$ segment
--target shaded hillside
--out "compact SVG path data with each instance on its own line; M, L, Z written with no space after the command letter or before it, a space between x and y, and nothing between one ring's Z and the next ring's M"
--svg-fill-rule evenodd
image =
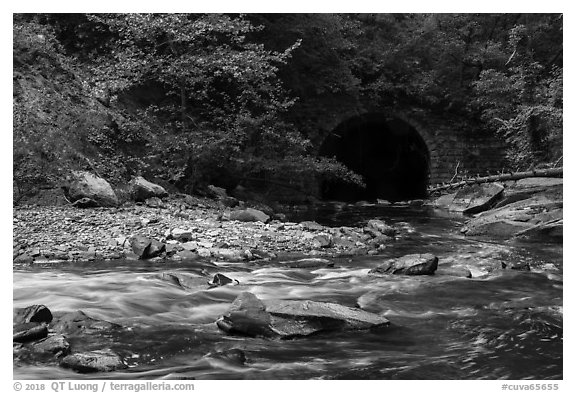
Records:
M71 169L89 169L120 186L139 173L168 186L193 194L211 182L231 190L241 183L258 189L280 186L318 196L317 180L362 187L366 181L345 166L350 164L321 148L328 134L335 136L343 114L381 113L383 117L394 111L424 111L471 134L482 132L495 133L508 148L508 168L516 170L556 161L562 156L562 15L485 14L481 15L429 14L268 14L264 15L182 14L30 14L14 16L14 165L15 201L41 187L57 187ZM419 169L419 187L426 186L426 174ZM474 170L462 162L461 170ZM398 149L391 148L389 155L395 155ZM377 174L378 168L365 172ZM382 162L394 161L383 156Z

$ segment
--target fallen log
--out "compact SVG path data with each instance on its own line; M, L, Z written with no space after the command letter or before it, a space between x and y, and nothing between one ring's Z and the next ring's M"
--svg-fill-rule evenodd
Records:
M563 177L563 168L550 168L548 169L535 169L530 171L510 173L473 178L471 178L452 183L434 186L429 188L428 191L430 194L441 191L462 187L467 185L478 184L500 181L518 180L533 177Z

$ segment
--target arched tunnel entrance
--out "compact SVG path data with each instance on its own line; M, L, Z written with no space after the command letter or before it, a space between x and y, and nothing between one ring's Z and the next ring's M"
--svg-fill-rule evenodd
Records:
M379 114L367 114L352 118L342 123L329 135L320 148L320 155L335 158L355 172L363 176L366 186L362 188L339 181L329 180L324 181L321 186L321 195L323 199L330 200L350 201L385 199L391 201L398 201L416 199L425 197L429 178L429 152L424 140L412 126L400 119Z

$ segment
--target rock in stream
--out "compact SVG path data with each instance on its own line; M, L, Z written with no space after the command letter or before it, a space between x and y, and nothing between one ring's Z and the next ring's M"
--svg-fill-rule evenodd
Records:
M301 336L306 336L320 332L348 330L359 330L387 326L390 322L384 317L355 308L348 307L333 303L319 302L307 300L270 300L262 301L250 292L243 292L235 299L227 313L222 316L217 322L217 326L227 333L251 336L261 336L275 338L291 338Z
M13 324L19 324L32 322L45 323L50 323L53 318L51 311L43 305L33 305L23 308L15 309L13 314Z
M71 354L63 358L60 364L63 367L72 369L81 373L102 372L106 372L128 368L121 356L110 350L104 349L105 350L100 350L76 353Z
M369 274L393 274L416 275L429 275L434 274L438 267L438 258L432 254L427 253L425 254L414 254L406 255L402 257L388 260L379 266L369 271Z

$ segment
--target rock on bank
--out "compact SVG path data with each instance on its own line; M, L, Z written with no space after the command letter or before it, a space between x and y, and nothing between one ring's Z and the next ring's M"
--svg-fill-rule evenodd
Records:
M436 199L432 204L437 207L445 208L451 211L458 211L468 214L477 214L468 221L462 231L467 236L481 236L507 239L511 238L557 242L561 242L563 238L563 178L539 178L535 177L506 182L502 185L488 184L477 185L466 187L453 194L444 195Z

